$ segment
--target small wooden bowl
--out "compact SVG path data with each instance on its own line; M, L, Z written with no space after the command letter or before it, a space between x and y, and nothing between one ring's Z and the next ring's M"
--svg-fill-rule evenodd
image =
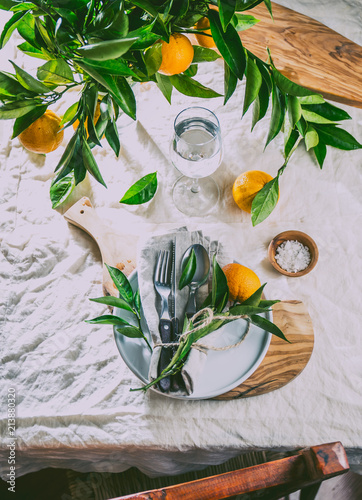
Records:
M319 254L317 245L311 237L305 233L299 231L293 230L288 230L277 235L270 243L268 249L268 257L270 262L275 269L282 274L291 277L298 277L303 276L307 274L314 268L317 263ZM311 261L307 268L301 271L297 272L289 272L280 267L276 261L275 256L276 251L278 247L287 240L294 240L298 241L304 245L308 247L311 257Z

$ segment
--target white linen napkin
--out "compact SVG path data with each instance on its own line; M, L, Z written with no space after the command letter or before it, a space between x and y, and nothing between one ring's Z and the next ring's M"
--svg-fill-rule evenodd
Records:
M154 287L154 276L157 258L160 250L172 250L172 244L176 245L175 271L176 279L176 314L179 321L179 333L181 333L184 319L184 313L189 293L189 287L179 290L178 286L181 275L181 261L186 250L193 244L202 244L210 255L210 271L209 278L206 284L199 288L197 295L197 309L199 309L211 289L213 255L216 256L220 265L220 253L221 247L218 241L212 241L203 235L202 231L187 232L187 228L183 227L171 233L143 238L139 243L137 261L138 281L143 311L154 345L161 342L158 325L159 321L160 301ZM181 372L187 395L192 393L195 381L205 362L207 353L192 349ZM153 352L149 369L149 380L156 379L161 347L156 346ZM184 394L185 390L180 389L180 392Z

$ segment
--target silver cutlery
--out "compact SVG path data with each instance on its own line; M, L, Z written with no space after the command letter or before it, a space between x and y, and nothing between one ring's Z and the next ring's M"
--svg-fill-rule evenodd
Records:
M170 256L170 252L166 250L162 250L159 254L157 261L154 277L154 287L161 299L161 308L159 326L159 330L162 343L170 343L171 341L172 323L168 303L171 292L171 272L172 262ZM167 367L172 358L172 349L170 348L161 348L161 352L159 362L159 374ZM165 377L159 381L159 388L165 392L170 390L171 384L170 377Z
M194 250L196 258L196 267L194 275L192 279L188 286L189 288L189 296L185 312L187 318L191 318L196 312L196 295L199 288L201 286L207 281L209 275L210 267L210 261L208 253L204 247L200 244L194 244L189 247L184 254L181 265L183 269L186 265L187 261L191 254L192 250Z

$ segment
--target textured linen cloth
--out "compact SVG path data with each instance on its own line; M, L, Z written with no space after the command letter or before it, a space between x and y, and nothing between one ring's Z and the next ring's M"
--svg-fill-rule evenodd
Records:
M7 395L10 388L16 391L16 476L48 467L65 467L80 471L122 471L134 465L150 475L169 475L221 462L244 450L292 448L339 440L346 446L351 466L361 469L362 443L362 342L361 331L362 261L360 254L362 235L362 151L343 152L329 148L323 172L302 146L297 149L281 179L279 205L270 217L253 229L249 215L239 210L232 200L231 187L236 176L249 169L260 169L275 175L282 163L283 137L278 137L263 153L269 122L263 119L251 133L251 112L241 120L243 83L225 107L222 98L207 100L187 98L175 92L171 107L151 83L137 89L138 121L122 130L122 148L118 160L106 144L95 153L108 189L88 178L77 188L68 204L57 212L50 208L49 189L54 170L66 144L45 157L25 151L11 136L11 122L0 121L0 201L0 262L1 400L0 431L2 438L0 453L1 477L7 478L9 449ZM86 233L66 222L61 214L83 194L89 197L103 220L117 231L143 235L187 225L190 230L199 230L222 243L234 258L254 270L266 285L267 298L303 300L312 319L315 335L314 351L306 368L292 383L272 393L248 399L229 401L181 401L154 393L129 392L141 383L119 357L111 327L85 324L85 320L106 313L106 308L87 299L102 295L102 270L98 246ZM209 107L220 119L225 154L221 165L214 176L220 187L221 201L217 211L202 218L187 219L172 204L171 186L179 175L169 162L168 151L173 119L179 111L193 104ZM267 261L267 246L276 233L290 229L302 230L315 238L320 254L316 268L303 278L288 278L277 273ZM285 1L279 3L309 15L362 45L362 13L359 0ZM158 170L159 188L155 198L146 205L128 208L117 203L129 186L140 177ZM199 81L223 93L222 62L199 68ZM2 53L2 68L11 71L8 58L30 70L39 62L21 55L9 44ZM343 125L362 143L362 110L343 106L353 119ZM66 109L61 102L55 110L61 113Z

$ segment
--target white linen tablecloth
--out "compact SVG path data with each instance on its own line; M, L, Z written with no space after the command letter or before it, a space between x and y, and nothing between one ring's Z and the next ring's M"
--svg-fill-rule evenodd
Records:
M53 211L48 197L53 171L65 145L45 157L25 151L16 140L10 141L12 123L0 121L0 201L0 252L1 411L0 426L2 441L0 452L1 477L7 479L10 435L8 431L7 396L9 388L16 390L16 472L18 476L47 467L63 467L81 471L122 471L134 465L151 476L170 475L221 462L244 450L291 448L339 440L345 445L353 469L362 469L362 349L361 332L362 260L360 256L362 237L362 151L343 152L329 148L323 172L303 147L299 147L281 179L279 205L268 219L253 229L249 215L239 210L232 199L231 186L237 175L249 169L260 169L275 175L282 162L283 137L279 137L263 152L269 122L265 119L250 133L251 112L241 120L243 84L225 107L221 98L206 100L188 98L175 92L170 106L152 83L137 88L138 122L122 129L122 148L118 160L106 144L95 153L108 189L87 178L62 210ZM94 241L83 231L65 222L62 212L83 195L88 196L105 222L121 232L140 234L187 224L190 229L200 229L222 241L235 259L252 268L267 285L267 297L305 302L315 328L315 346L309 365L292 383L267 395L235 401L179 401L153 393L129 392L141 384L123 362L115 345L112 327L86 324L85 320L103 314L107 308L87 300L102 295L100 254ZM215 110L221 122L224 151L223 163L214 176L221 188L221 201L218 211L202 218L187 219L172 204L171 187L178 174L167 158L173 119L181 109L194 104ZM267 261L267 245L276 234L286 229L299 229L314 237L321 254L316 268L304 278L286 278L276 272ZM362 45L360 1L283 1L279 2L315 18ZM141 176L158 170L159 190L148 206L126 207L118 203L127 188ZM200 67L200 81L223 93L222 63ZM343 125L362 143L362 110L343 106L354 119ZM2 69L8 57L29 68L38 61L17 54L10 44L2 53ZM64 103L54 110L64 112Z

